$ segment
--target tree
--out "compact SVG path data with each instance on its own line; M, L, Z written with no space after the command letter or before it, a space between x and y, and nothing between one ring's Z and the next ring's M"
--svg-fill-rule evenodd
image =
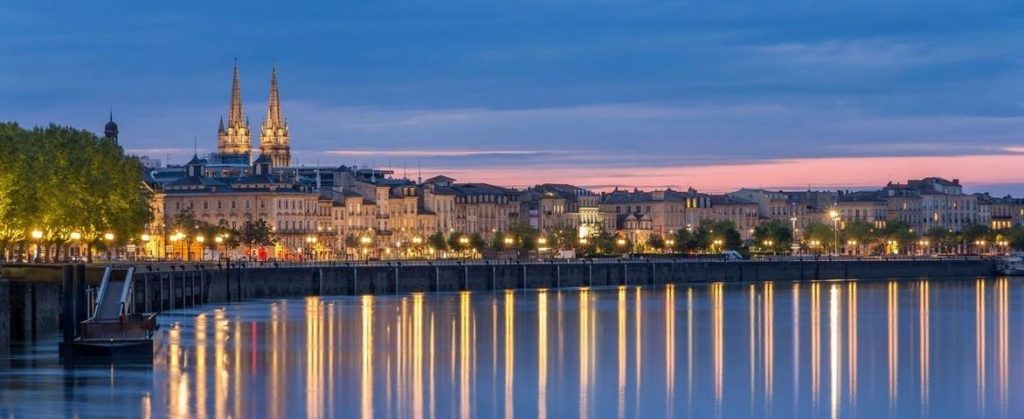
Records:
M271 246L277 244L277 239L270 225L263 219L256 219L254 220L247 220L243 225L239 234L241 241L250 245L250 247L261 246Z
M429 246L436 250L440 252L448 249L448 243L443 233L441 232L437 232L428 237L427 242Z
M470 236L469 240L469 244L471 248L477 251L482 251L486 247L487 243L485 239L478 233L475 233Z
M789 249L793 238L793 233L789 224L780 220L769 220L756 226L752 235L755 245L767 251L774 252L783 249Z
M898 253L905 252L905 250L900 250L908 248L910 244L917 240L917 235L913 232L911 227L907 223L900 221L889 221L884 228L880 230L880 235L886 244L891 253Z
M842 231L842 238L848 246L852 246L856 249L868 249L869 253L872 245L878 242L878 233L872 224L862 221L849 221Z
M961 229L961 235L964 244L974 247L978 253L982 252L989 247L994 239L995 235L991 228L985 225L979 224L970 224Z
M457 252L461 252L465 251L468 245L468 237L467 239L467 243L463 244L461 241L465 235L461 233L456 232L452 232L447 239L447 247L453 251Z
M732 250L738 250L742 245L742 240L741 235L732 221L728 220L703 220L698 227L694 234L694 243L699 248L713 251Z
M115 239L108 245L119 245L135 239L152 219L148 190L143 187L143 169L138 159L125 155L120 147L87 131L56 125L25 130L13 123L0 124L0 256L7 255L13 246L25 247L30 238L43 249L55 248L57 254L45 256L49 259L58 259L74 233L81 236L81 242L88 249L100 244L105 234L112 234ZM40 239L31 238L30 232L37 230L43 235Z
M508 246L505 242L506 237L504 233L499 231L492 236L491 245L492 248L499 251L507 250Z
M931 246L941 252L952 252L952 249L956 247L959 241L957 235L947 228L936 226L928 230L925 235L929 241Z
M664 250L666 243L662 236L657 234L653 234L648 237L647 246L654 250L659 251Z
M817 251L824 252L834 248L835 244L835 232L832 227L819 222L811 222L804 228L804 240L806 245L813 251Z
M690 229L678 229L674 234L674 242L675 240L674 248L677 252L690 253L699 250L703 247L699 242L695 234Z

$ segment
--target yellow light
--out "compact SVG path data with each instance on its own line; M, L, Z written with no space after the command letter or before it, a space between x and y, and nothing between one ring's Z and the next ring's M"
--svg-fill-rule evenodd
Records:
M469 239L467 237L463 236L459 238L459 243L463 244L467 244L469 241Z
M588 243L587 239L585 238L580 238L579 241L580 244L584 244L584 245Z
M112 241L114 238L114 234L112 233L105 233L104 235L104 239L107 241Z
M141 235L141 239L143 242L147 242L151 240L151 236L147 234L143 234Z
M42 238L43 234L43 232L39 230L33 230L31 233L32 238L37 240Z
M199 235L196 237L196 241L200 243L204 243L205 241L205 237L201 235Z
M507 238L504 238L504 244L509 245L513 244L513 238L509 237L505 237Z
M368 244L372 241L371 240L370 238L366 236L362 236L359 241L363 244Z
M543 237L541 237L537 239L538 244L543 245L547 243L547 239Z
M834 219L838 218L839 215L837 211L835 210L830 210L829 214L830 218Z
M73 240L80 240L81 238L82 237L80 232L73 232L70 234L70 238Z
M223 242L223 238L221 236L217 236L216 238L215 236L215 242L219 244Z
M624 246L626 244L626 240L621 238L617 240L617 245L622 246Z
M421 244L422 242L422 238L417 236L418 237L413 237L412 242L415 244Z

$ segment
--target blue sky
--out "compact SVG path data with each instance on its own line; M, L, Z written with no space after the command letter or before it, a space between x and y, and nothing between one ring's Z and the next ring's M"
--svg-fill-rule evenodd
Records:
M482 180L509 185L527 184L544 177L588 186L695 187L718 191L742 184L757 186L861 187L914 176L958 177L978 188L1024 193L1024 176L1012 169L1024 163L1024 5L1007 2L896 1L768 2L528 1L519 2L440 0L308 3L278 1L106 2L30 1L0 6L0 118L31 125L55 122L99 130L112 106L127 149L176 162L190 155L195 135L203 152L215 147L217 119L227 111L232 59L239 58L246 111L255 133L264 116L271 65L278 66L284 110L292 129L294 153L300 164L370 164L456 173L461 180ZM818 176L796 182L786 161L826 170ZM826 168L838 157L845 163L833 172Z

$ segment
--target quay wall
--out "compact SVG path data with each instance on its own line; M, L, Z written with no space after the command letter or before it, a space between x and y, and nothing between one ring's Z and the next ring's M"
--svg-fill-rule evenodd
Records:
M137 266L133 299L136 312L159 312L208 304L266 298L300 297L315 295L383 295L422 292L489 291L493 290L650 285L696 283L830 280L933 279L994 276L996 272L995 260L963 259L929 259L925 260L851 260L721 261L668 260L593 262L582 261L516 262L487 262L422 264L336 264L331 266L226 268L153 270L144 266ZM63 291L60 264L46 267L0 267L0 353L5 352L11 343L34 340L39 334L60 331ZM96 287L102 274L102 267L90 267L86 273L86 283Z
M493 290L650 285L697 283L832 280L932 279L992 276L996 274L994 260L936 260L743 261L739 262L703 261L632 261L609 263L554 261L550 263L514 263L413 265L394 263L390 265L366 265L360 264L314 267L241 268L150 272L136 272L136 311L158 312L203 304L266 298L299 297L317 295L388 295L419 292L489 291Z

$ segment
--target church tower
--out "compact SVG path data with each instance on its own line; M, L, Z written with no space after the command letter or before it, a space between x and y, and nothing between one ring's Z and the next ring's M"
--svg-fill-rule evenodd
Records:
M111 111L109 120L106 124L104 130L104 137L109 140L111 140L114 144L118 144L118 136L119 132L118 125L113 121L112 111Z
M260 144L260 154L269 157L274 167L287 167L291 165L290 157L290 137L286 119L282 117L276 71L276 66L272 71L267 116L261 127Z
M218 134L218 150L221 155L243 156L247 165L251 158L251 135L248 121L243 112L243 107L241 97L237 60L234 66L230 106L228 117L227 126L225 127L223 118L221 118Z

